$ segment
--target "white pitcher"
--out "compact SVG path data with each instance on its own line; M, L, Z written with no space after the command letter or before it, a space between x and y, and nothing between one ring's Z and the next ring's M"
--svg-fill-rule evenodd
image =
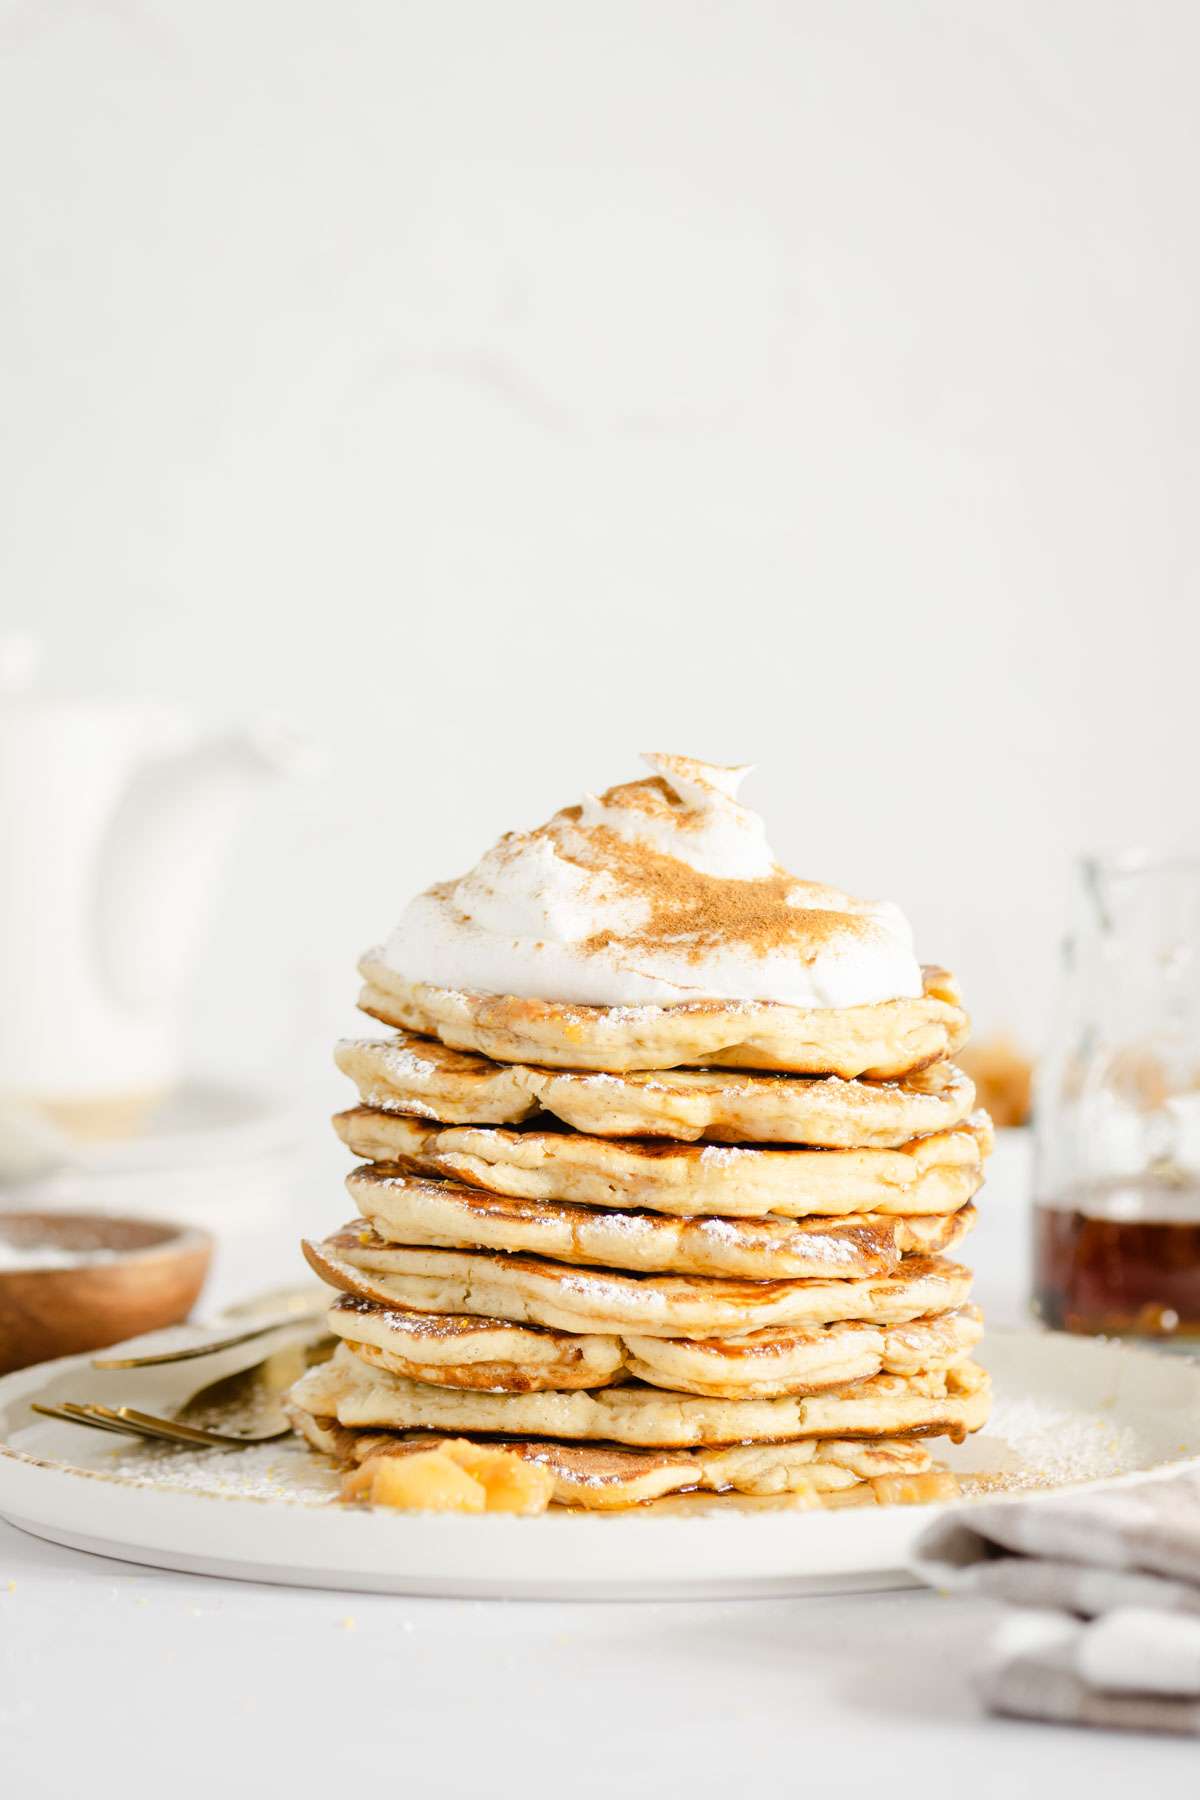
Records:
M177 1077L183 989L194 947L243 803L260 779L292 770L306 753L292 738L265 728L202 743L168 707L0 694L0 1099L36 1103L69 1129L86 1136L122 1134Z

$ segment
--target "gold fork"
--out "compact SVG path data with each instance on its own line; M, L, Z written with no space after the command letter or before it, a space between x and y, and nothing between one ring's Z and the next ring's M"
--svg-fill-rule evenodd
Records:
M308 1368L326 1359L335 1341L323 1333L307 1342L295 1342L268 1355L256 1364L205 1385L184 1404L176 1417L167 1418L124 1405L114 1408L101 1404L64 1401L57 1406L31 1401L32 1410L46 1417L108 1432L194 1448L232 1449L277 1441L289 1435L292 1426L283 1418L268 1430L255 1433L231 1433L200 1422L214 1415L221 1416L232 1408L279 1413L277 1398Z
M45 1417L121 1435L194 1448L241 1448L280 1440L290 1434L291 1428L289 1424L258 1435L231 1434L195 1427L125 1406L110 1408L100 1404L63 1402L60 1407L31 1401L31 1410Z

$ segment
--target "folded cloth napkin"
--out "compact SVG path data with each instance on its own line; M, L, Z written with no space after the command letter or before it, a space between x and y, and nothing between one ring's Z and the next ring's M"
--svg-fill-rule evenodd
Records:
M1100 1492L985 1504L952 1510L925 1532L917 1545L913 1568L923 1579L940 1588L1003 1600L1015 1608L987 1648L976 1678L983 1699L993 1711L1058 1721L1200 1734L1200 1471L1155 1477Z

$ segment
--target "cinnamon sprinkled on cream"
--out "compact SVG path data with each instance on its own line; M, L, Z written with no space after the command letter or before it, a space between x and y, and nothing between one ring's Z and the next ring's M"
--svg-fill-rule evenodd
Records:
M808 1007L850 1006L921 994L922 984L908 926L896 908L795 879L777 864L758 816L738 802L735 792L748 770L655 753L646 758L656 773L569 805L533 831L507 833L466 877L439 884L412 902L382 954L388 965L409 980L479 991L610 1006L689 999L775 1000Z
M587 954L612 946L634 949L668 945L696 961L719 945L741 945L760 955L789 946L806 961L819 952L823 945L869 927L849 913L805 908L796 903L798 883L784 871L756 879L724 878L703 873L677 858L622 839L606 827L596 827L575 854L559 850L566 860L610 878L632 897L645 903L648 912L642 927L622 934L610 927L591 934L579 946Z

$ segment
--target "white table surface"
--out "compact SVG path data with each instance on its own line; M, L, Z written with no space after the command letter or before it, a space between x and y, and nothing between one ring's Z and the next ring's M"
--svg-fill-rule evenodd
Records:
M588 1605L421 1600L258 1586L154 1570L85 1555L36 1540L0 1521L0 1796L203 1796L257 1792L330 1795L683 1796L873 1792L923 1797L1069 1793L1091 1797L1194 1791L1200 1764L1195 1743L992 1720L977 1709L969 1668L995 1616L986 1605L920 1592L793 1600ZM1023 1145L1002 1144L973 1245L980 1298L998 1324L1019 1320L1025 1283ZM290 1273L283 1240L226 1251L218 1299Z

